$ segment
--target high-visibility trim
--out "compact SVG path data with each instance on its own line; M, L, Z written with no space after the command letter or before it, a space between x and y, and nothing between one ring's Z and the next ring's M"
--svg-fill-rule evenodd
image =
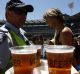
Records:
M18 36L15 32L11 31L10 32L11 36L13 40L13 45L18 45L19 46L26 45L25 41Z

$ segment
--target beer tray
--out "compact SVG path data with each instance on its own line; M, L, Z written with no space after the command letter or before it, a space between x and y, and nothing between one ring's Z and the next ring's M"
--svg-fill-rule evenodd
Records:
M35 69L36 72L32 73L35 74L49 74L48 70L47 61L48 60L41 60L41 66L36 68ZM6 71L5 74L14 74L14 71L12 66L11 68ZM79 74L77 70L72 66L71 70L71 74Z

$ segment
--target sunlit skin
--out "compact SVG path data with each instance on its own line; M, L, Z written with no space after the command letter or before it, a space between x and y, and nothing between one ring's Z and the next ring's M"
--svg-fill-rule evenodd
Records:
M63 46L64 45L73 45L73 41L74 43L73 38L73 34L70 28L64 26L64 25L59 19L52 17L54 18L50 17L47 17L46 19L46 23L47 23L49 27L53 28L56 32L56 34L60 32L60 36L59 39ZM52 44L56 44L54 43L54 39L51 40Z

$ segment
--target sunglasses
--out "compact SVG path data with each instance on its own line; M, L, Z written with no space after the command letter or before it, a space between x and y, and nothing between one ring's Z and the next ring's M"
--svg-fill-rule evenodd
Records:
M13 11L18 15L23 15L21 14L27 15L27 11L25 11L21 9L14 9Z

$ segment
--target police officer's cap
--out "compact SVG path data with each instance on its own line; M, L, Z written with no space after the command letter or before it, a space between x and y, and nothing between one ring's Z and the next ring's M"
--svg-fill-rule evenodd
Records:
M6 6L6 10L9 9L16 9L17 8L22 9L26 9L27 12L32 12L34 9L32 5L26 4L19 0L9 0L11 1L7 2Z

